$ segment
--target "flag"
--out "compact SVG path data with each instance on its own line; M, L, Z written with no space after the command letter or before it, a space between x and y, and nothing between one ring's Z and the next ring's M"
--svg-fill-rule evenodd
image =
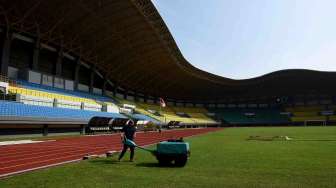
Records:
M159 102L161 107L166 107L166 104L163 98L159 98Z

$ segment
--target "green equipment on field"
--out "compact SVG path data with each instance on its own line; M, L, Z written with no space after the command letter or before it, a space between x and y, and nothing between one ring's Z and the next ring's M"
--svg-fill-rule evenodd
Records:
M124 144L129 146L136 147L149 152L153 154L157 159L160 165L166 166L174 164L175 166L182 167L186 165L189 155L190 157L190 152L189 143L183 141L183 139L173 139L166 141L161 142L156 145L156 150L152 150L144 148L139 146L133 141L126 138L124 138L123 142Z

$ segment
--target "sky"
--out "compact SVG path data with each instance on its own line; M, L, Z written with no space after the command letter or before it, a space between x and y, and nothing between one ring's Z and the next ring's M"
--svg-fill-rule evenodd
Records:
M194 66L201 69L218 75L235 79L245 79L260 76L272 72L285 69L308 69L324 71L336 71L336 0L330 0L152 0L169 29L184 57Z

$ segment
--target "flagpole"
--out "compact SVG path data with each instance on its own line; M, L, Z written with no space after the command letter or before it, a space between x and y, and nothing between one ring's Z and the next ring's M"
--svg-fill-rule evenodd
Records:
M158 105L160 106L159 111L160 115L162 115L162 113L161 104Z
M160 114L162 114L162 107L163 107L167 106L166 105L163 99L163 98L161 98L159 99L160 103L159 101L160 110ZM167 117L163 116L164 124L166 124L166 118ZM164 106L163 105L164 103Z

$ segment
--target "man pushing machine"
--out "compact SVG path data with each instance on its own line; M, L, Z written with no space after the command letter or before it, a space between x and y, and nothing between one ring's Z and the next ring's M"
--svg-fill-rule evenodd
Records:
M122 129L123 133L121 137L123 144L123 149L119 157L119 161L121 160L128 148L130 148L131 153L130 157L130 161L133 161L135 147L139 148L148 152L149 152L156 157L160 165L170 165L174 164L176 166L181 167L185 166L190 155L189 144L190 143L184 142L183 138L177 139L172 139L165 141L159 142L156 146L156 150L150 149L145 148L136 144L133 140L135 136L136 129L134 121L128 120L126 124Z
M129 147L130 149L130 162L133 162L134 156L134 152L135 148L134 146L130 146L125 144L124 141L126 139L133 141L133 140L136 136L136 129L135 124L133 120L128 120L126 123L126 124L122 129L123 134L121 134L121 138L123 143L123 149L119 156L118 160L120 161L126 152Z

